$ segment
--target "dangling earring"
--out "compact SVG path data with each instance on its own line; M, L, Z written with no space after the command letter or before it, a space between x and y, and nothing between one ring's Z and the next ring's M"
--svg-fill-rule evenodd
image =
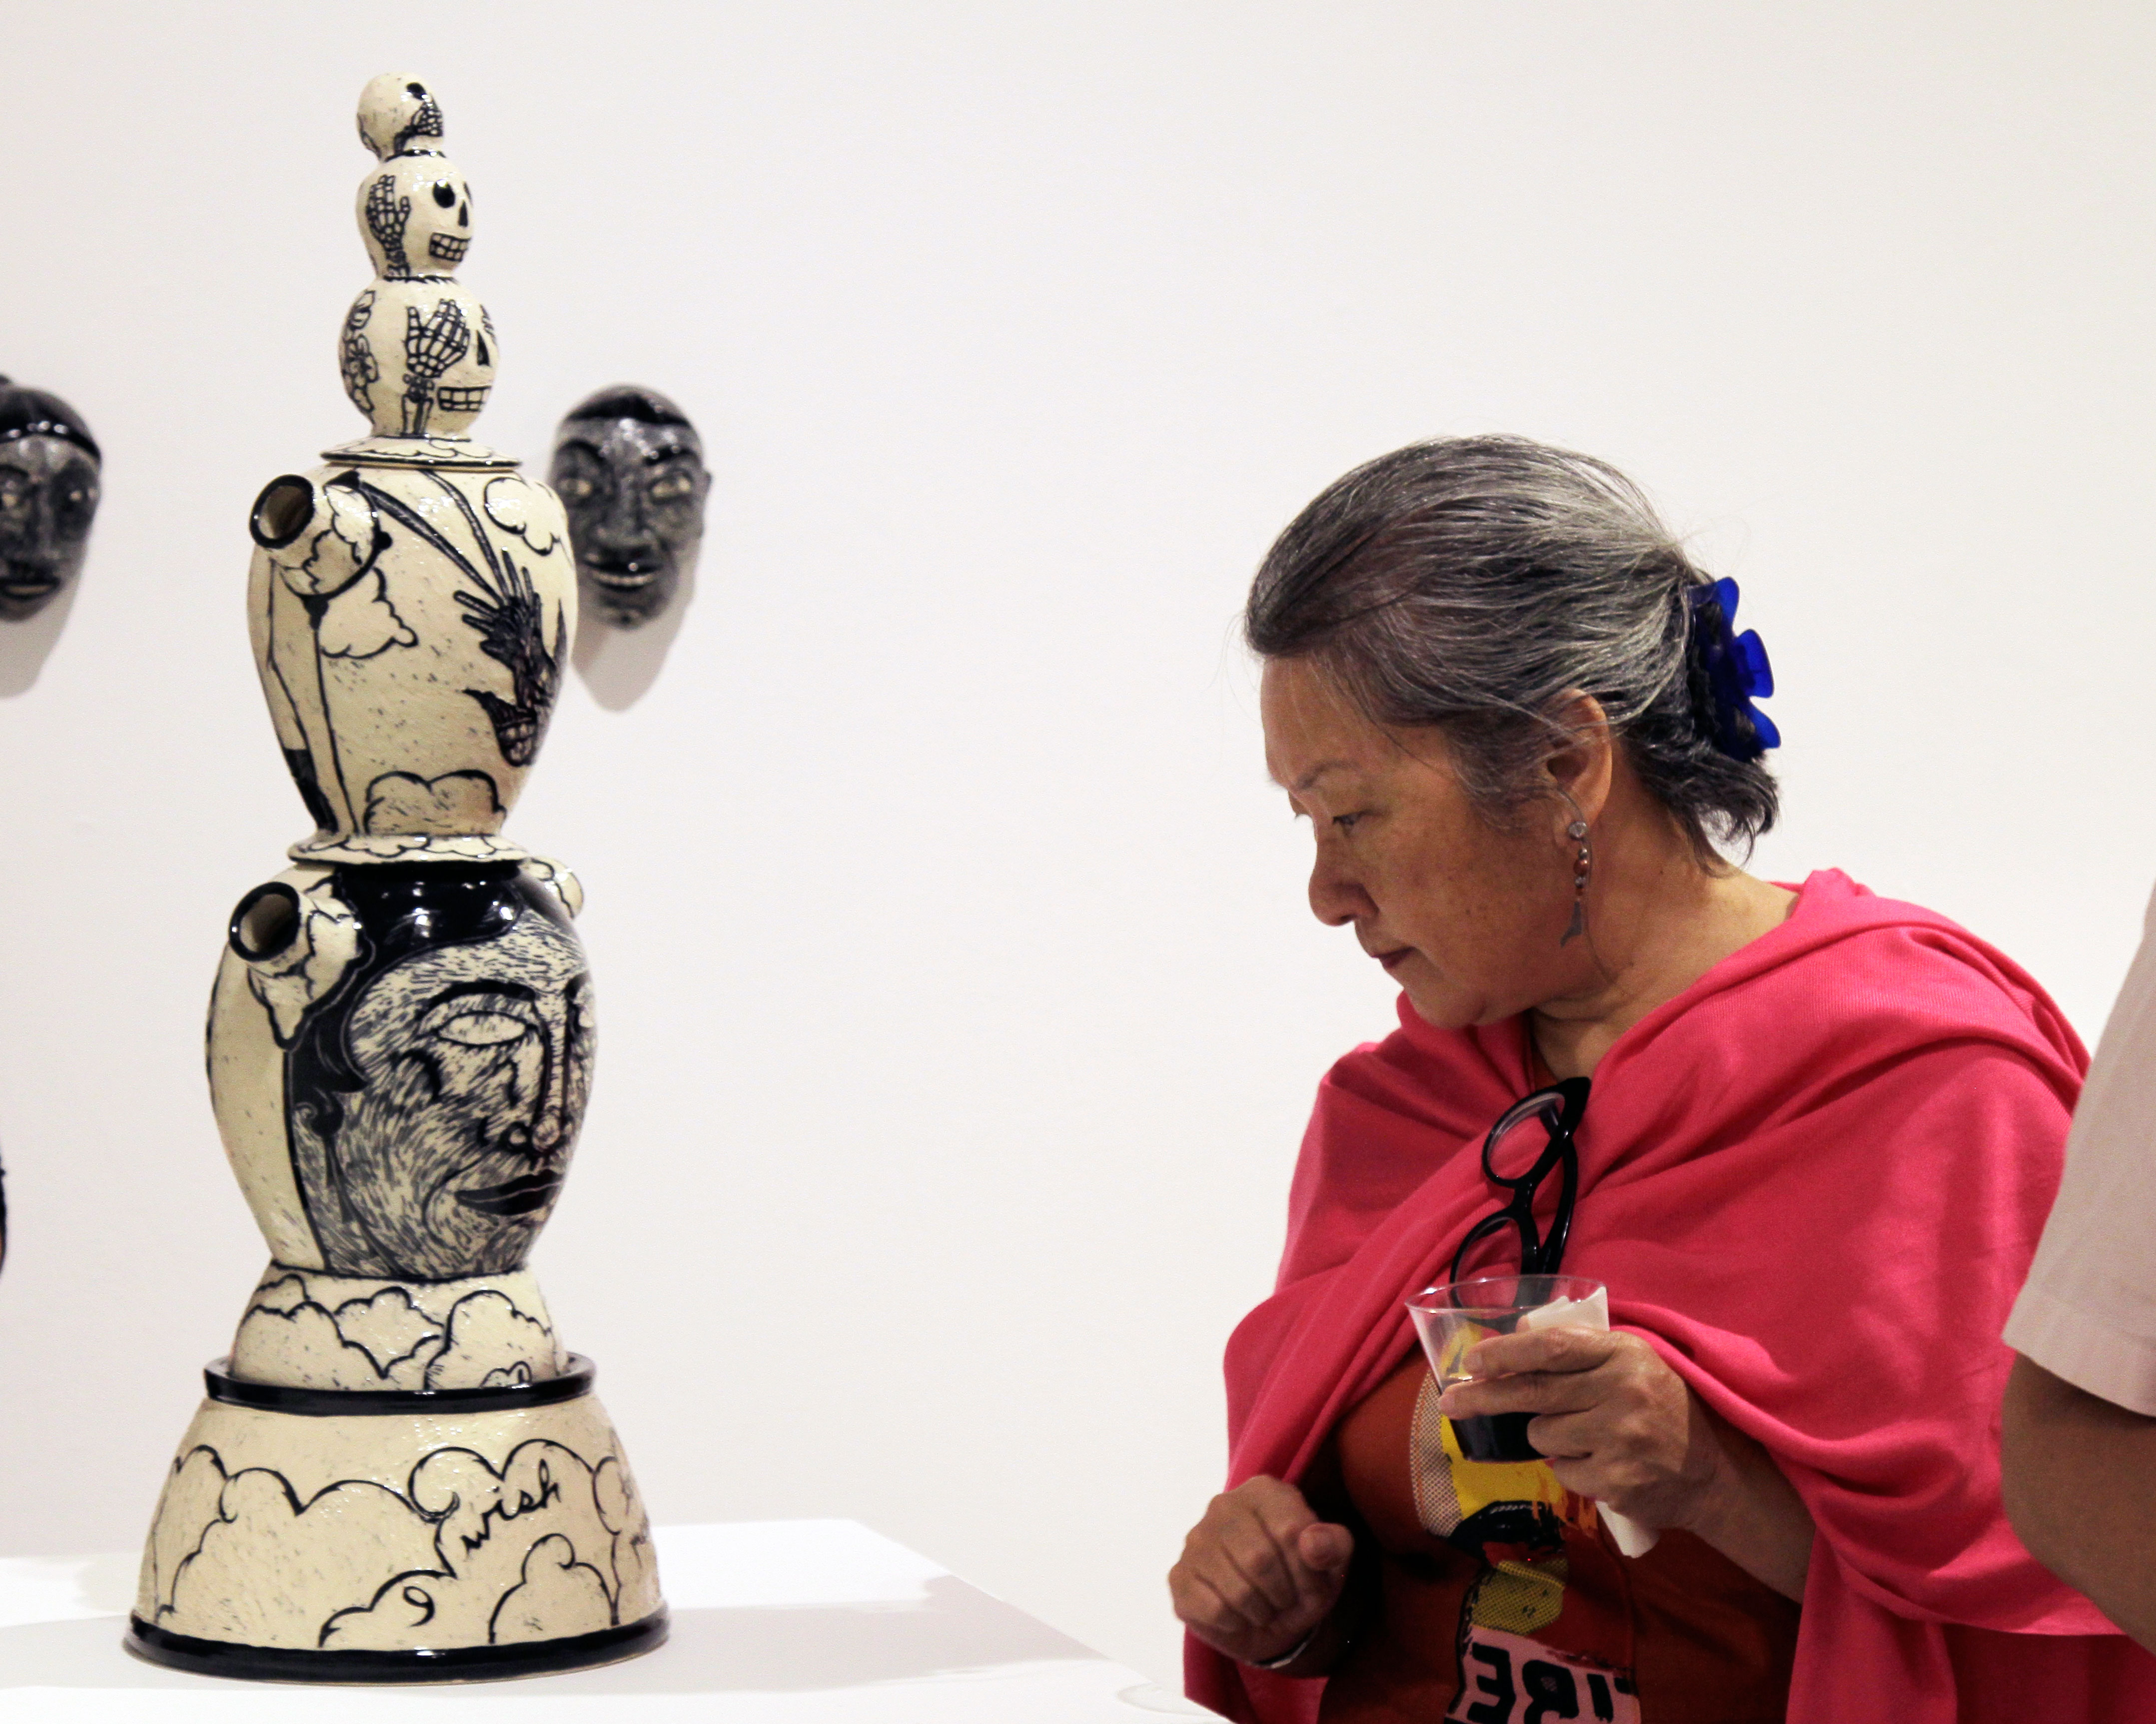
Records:
M1586 899L1592 863L1591 846L1589 841L1589 828L1575 804L1572 804L1575 817L1565 829L1567 837L1578 845L1575 859L1574 890L1575 895L1570 922L1560 942L1561 947L1583 934L1585 929Z

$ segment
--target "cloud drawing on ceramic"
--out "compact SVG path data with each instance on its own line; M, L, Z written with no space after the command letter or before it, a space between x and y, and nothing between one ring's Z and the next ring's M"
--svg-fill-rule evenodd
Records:
M404 1287L393 1285L331 1306L311 1296L300 1275L294 1273L264 1284L240 1321L228 1367L242 1379L325 1389L433 1390L517 1386L558 1375L561 1362L552 1329L523 1313L506 1294L490 1288L464 1295L439 1321Z
M377 512L347 474L315 490L316 518L322 524L316 530L304 532L291 544L271 547L270 553L286 585L300 598L323 598L341 593L372 569L389 541Z
M534 1360L543 1362L538 1376L553 1376L557 1371L553 1333L547 1326L523 1314L504 1293L486 1289L462 1298L449 1313L446 1345L425 1367L425 1387L434 1389L523 1385L534 1380Z
M307 1010L332 990L357 954L359 927L352 912L335 891L332 875L326 875L302 889L288 888L297 902L297 925L289 943L279 952L260 958L247 958L249 990L269 1013L279 1046L290 1046Z
M657 1569L648 1517L628 1469L617 1457L608 1456L594 1470L592 1487L597 1517L610 1535L608 1565L614 1578L617 1609L632 1609L627 1602L649 1597L655 1603L659 1596Z
M575 1547L565 1537L550 1534L526 1552L519 1584L502 1596L490 1621L490 1639L495 1644L547 1640L571 1634L603 1610L611 1612L613 1600L599 1569L578 1560Z
M560 539L547 523L533 519L537 495L529 482L518 475L505 475L491 479L484 488L483 502L486 516L499 527L523 539L536 556L549 556Z
M233 1368L241 1376L275 1368L271 1380L321 1389L362 1390L402 1386L394 1383L383 1364L367 1347L345 1335L331 1310L311 1301L304 1301L285 1311L259 1306L250 1309L243 1318L234 1344ZM273 1367L260 1362L275 1361Z
M402 1286L384 1288L367 1298L346 1301L333 1309L311 1297L301 1275L292 1273L260 1285L236 1333L229 1367L242 1378L328 1389L418 1388L424 1387L425 1367L444 1345L443 1326L427 1316Z
M308 1301L309 1296L304 1278L297 1272L265 1280L257 1287L249 1308L288 1313Z
M389 603L383 576L378 569L364 574L328 601L316 628L320 650L326 658L361 659L372 658L393 646L412 647L418 644L418 636Z
M434 1553L430 1526L399 1492L367 1480L338 1481L302 1504L281 1473L254 1467L227 1475L221 1456L207 1446L196 1448L176 1464L151 1533L149 1580L157 1622L198 1636L259 1645L313 1646L321 1644L325 1614L321 1598L368 1598L400 1569L428 1562ZM307 1587L262 1586L260 1576L307 1575Z
M362 829L402 834L458 834L496 822L503 813L496 786L490 774L465 769L426 780L408 772L394 772L379 775L367 788Z
M470 1449L438 1449L414 1469L408 1491L415 1511L435 1523L436 1565L401 1573L387 1581L365 1606L337 1612L323 1624L321 1644L341 1648L408 1646L421 1624L433 1644L472 1644L558 1637L638 1619L656 1606L656 1588L641 1561L649 1552L644 1517L623 1467L609 1455L595 1469L564 1445L537 1439L518 1445L499 1471ZM618 1550L631 1557L626 1570L616 1564Z
M581 914L585 895L578 877L563 864L549 858L533 856L524 860L521 872L552 892L572 919Z
M523 862L529 854L511 842L488 834L440 834L318 831L311 839L291 848L296 859L331 865L352 864L369 865L421 855L431 860L502 861Z
M160 1615L169 1610L182 1565L196 1552L208 1528L220 1519L222 1498L228 1478L219 1457L211 1449L198 1446L177 1459L160 1498L146 1550L142 1584L145 1598Z
M382 1377L395 1382L402 1372L422 1369L437 1349L429 1346L441 1338L443 1328L415 1304L408 1289L391 1285L367 1298L343 1301L329 1312L340 1336L365 1351Z
M610 1455L594 1467L563 1444L534 1439L513 1449L499 1470L470 1448L439 1448L420 1460L403 1493L367 1480L340 1480L302 1501L282 1474L264 1467L228 1473L215 1449L198 1445L175 1464L152 1527L144 1588L158 1624L179 1632L253 1644L350 1649L485 1644L583 1634L646 1616L659 1605L645 1515L625 1469ZM305 1585L263 1583L270 1577L305 1577Z

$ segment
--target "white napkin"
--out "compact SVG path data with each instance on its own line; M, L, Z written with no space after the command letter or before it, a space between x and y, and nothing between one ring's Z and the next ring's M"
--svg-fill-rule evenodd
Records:
M1518 1327L1523 1330L1569 1326L1602 1332L1609 1328L1606 1289L1599 1286L1586 1300L1561 1299L1527 1312L1520 1321ZM1598 1508L1620 1550L1629 1557L1639 1557L1652 1549L1659 1541L1659 1531L1646 1529L1613 1510L1598 1504Z

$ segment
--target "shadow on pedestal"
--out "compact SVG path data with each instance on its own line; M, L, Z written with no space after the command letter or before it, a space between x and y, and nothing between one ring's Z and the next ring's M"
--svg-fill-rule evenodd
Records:
M829 1691L1039 1662L1097 1660L1099 1654L957 1579L946 1577L927 1583L927 1598L918 1602L776 1608L690 1609L674 1611L666 1646L631 1663L536 1678L490 1691L497 1698L588 1694L624 1695ZM125 1655L113 1618L0 1628L0 1691L33 1687L128 1690L183 1688L215 1679L152 1665Z

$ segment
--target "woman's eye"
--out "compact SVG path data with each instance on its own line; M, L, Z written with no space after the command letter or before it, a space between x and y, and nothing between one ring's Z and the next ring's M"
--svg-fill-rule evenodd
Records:
M1334 816L1332 824L1342 831L1352 831L1356 824L1366 817L1363 812L1358 812Z
M434 1033L440 1039L467 1047L495 1047L516 1040L526 1034L530 1027L522 1019L503 1013L490 1012L475 1012L458 1014L437 1028Z

